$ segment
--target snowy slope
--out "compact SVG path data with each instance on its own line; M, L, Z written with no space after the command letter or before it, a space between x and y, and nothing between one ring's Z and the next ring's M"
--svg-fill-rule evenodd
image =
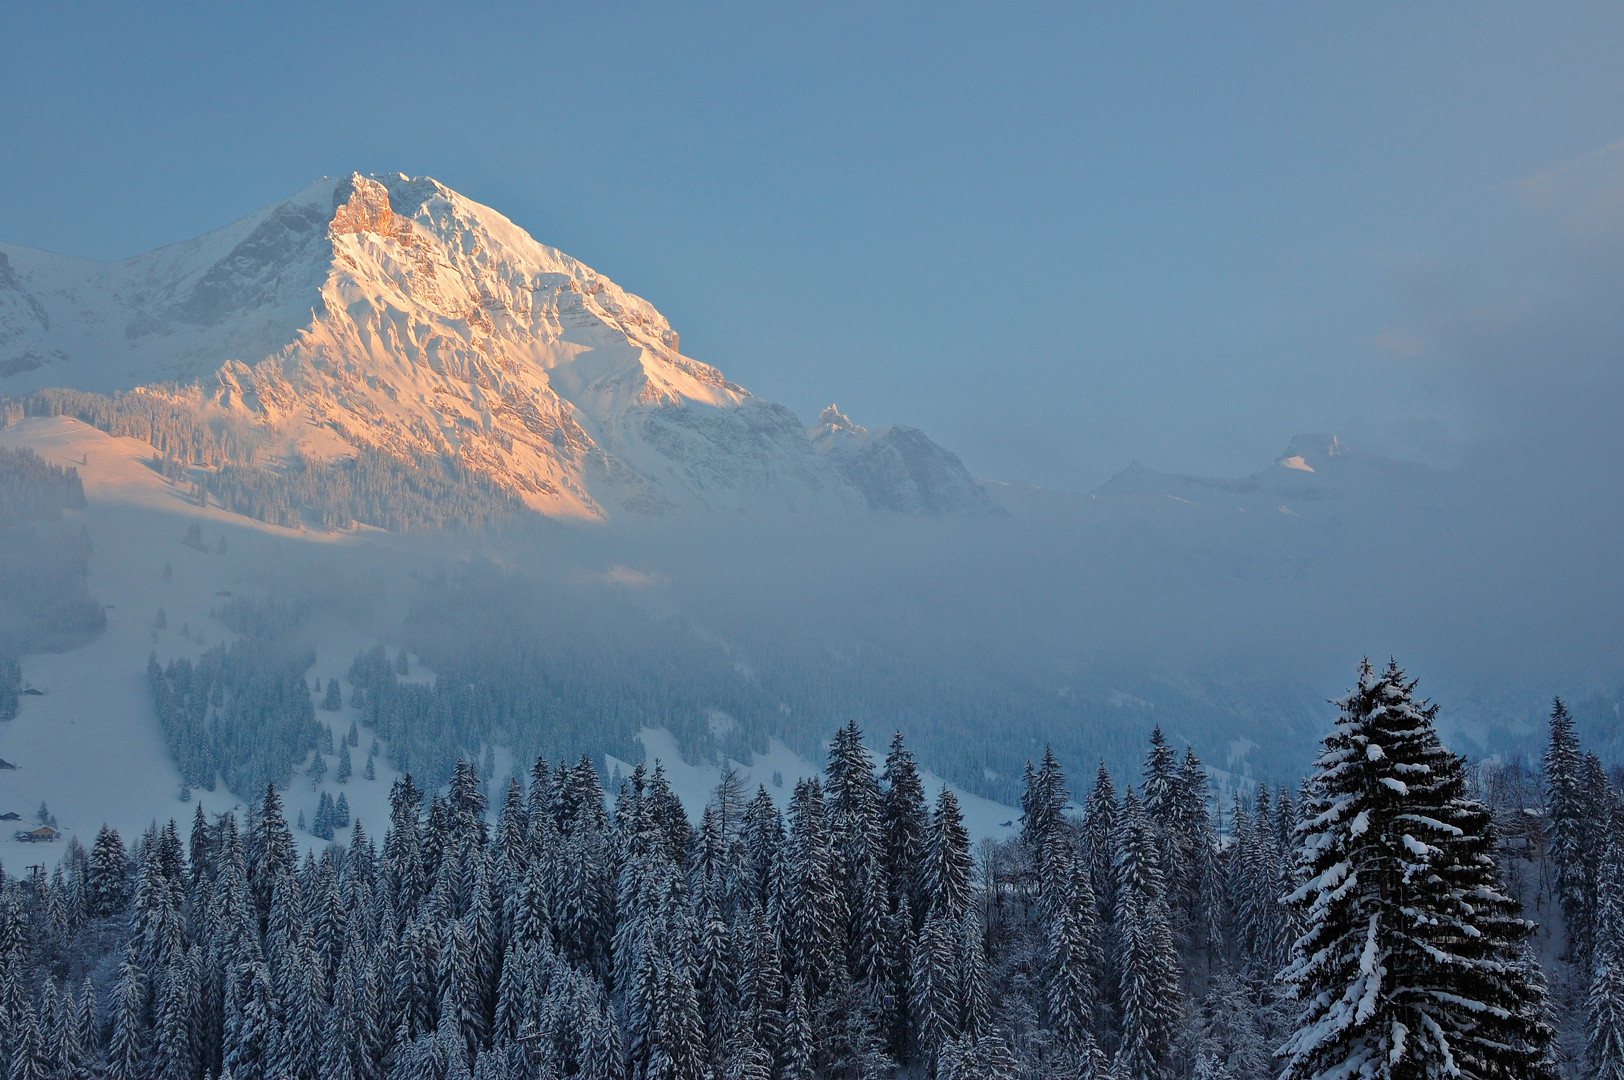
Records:
M292 197L197 239L109 265L0 244L0 395L56 386L104 393L158 383L190 387L198 409L248 418L277 449L324 457L358 448L451 456L523 493L529 505L552 515L589 519L658 517L672 512L748 510L846 515L871 506L935 513L986 502L957 460L911 428L880 431L855 473L846 454L819 453L796 416L724 379L715 368L680 354L678 335L654 307L561 252L539 243L503 216L426 178L355 175L319 181Z
M89 588L107 607L107 630L88 645L68 653L23 656L22 678L43 694L22 696L17 719L0 726L0 757L18 768L0 772L0 812L18 812L25 820L0 828L0 859L14 872L28 861L54 861L61 850L22 844L11 838L16 826L29 823L41 801L47 803L65 834L89 843L103 822L115 826L127 840L152 820L189 819L198 800L210 814L233 808L239 800L223 787L179 802L180 777L163 738L144 670L148 656L193 658L232 635L208 611L223 602L220 593L253 591L268 560L295 560L313 549L332 556L364 553L357 537L290 531L196 505L144 464L152 449L132 439L115 439L68 418L39 418L0 429L0 447L30 446L52 463L76 466L85 484L88 508L69 512L70 524L83 524L93 540ZM366 734L355 762L356 776L346 786L324 785L335 796L342 790L369 831L380 836L387 821L387 791L395 775L381 754L372 783L359 776L372 735ZM335 623L314 628L315 665L309 676L326 681L344 674L356 653L377 643L356 626ZM298 778L285 796L291 821L302 810L312 818L320 793ZM198 522L211 549L224 536L227 552L199 551L181 542L189 523ZM341 736L359 713L347 708L339 713L316 713ZM166 611L167 629L154 628L158 608ZM164 563L172 565L171 581L162 577Z
M151 467L152 448L134 439L114 438L68 417L28 418L0 430L0 447L29 446L51 463L75 466L85 485L87 508L66 512L68 528L85 527L93 541L88 588L107 608L107 630L87 645L66 653L25 655L21 660L24 682L43 693L21 697L18 718L0 726L0 758L19 767L0 771L0 812L17 812L23 821L0 824L0 860L14 871L31 861L55 859L59 851L14 841L15 828L28 824L45 801L66 835L88 843L105 822L129 839L153 820L189 819L198 802L211 814L242 806L224 786L180 801L180 776L163 738L145 671L148 657L193 659L234 635L209 613L229 596L263 595L288 577L356 581L355 595L370 598L406 593L409 573L445 545L424 537L395 538L376 529L341 533L286 529L195 504L184 485L172 484ZM355 817L380 838L388 819L388 787L397 776L383 751L375 759L376 780L366 782L361 773L375 733L362 726L349 783L336 784L334 758L320 787L298 774L283 795L288 818L313 820L320 793L345 794ZM310 617L299 633L317 657L307 677L324 685L339 678L347 703L353 688L345 679L352 658L377 644L370 606L337 595L330 609ZM648 762L661 761L695 820L716 783L720 766L688 764L669 731L647 729L640 735ZM738 767L784 802L799 779L822 770L775 739L768 753ZM1004 836L1018 812L956 788L972 836ZM347 706L337 713L315 712L341 739L361 713ZM496 747L492 794L497 798L514 763L506 748ZM205 551L182 542L193 522L201 527ZM413 658L411 679L432 681L434 676ZM926 773L927 791L933 798L942 781ZM605 773L631 766L605 757ZM324 844L305 831L296 835L301 844ZM165 628L155 627L158 609L165 611Z

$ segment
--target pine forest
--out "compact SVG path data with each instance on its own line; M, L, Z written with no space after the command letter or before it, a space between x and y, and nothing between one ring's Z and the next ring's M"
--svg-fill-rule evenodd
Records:
M591 759L535 766L501 785L460 759L439 791L397 780L387 823L355 823L351 841L300 857L274 782L245 816L155 825L129 843L105 826L88 851L74 840L57 865L5 876L0 895L0 1057L11 1080L204 1080L541 1080L798 1080L895 1076L1235 1080L1336 1078L1624 1076L1624 863L1618 790L1557 702L1540 777L1521 766L1472 766L1443 747L1414 682L1394 666L1365 667L1300 789L1259 787L1219 801L1197 756L1154 733L1140 776L1112 776L1104 766L1083 786L1048 752L1025 771L1018 839L972 845L952 790L928 791L900 734L877 761L854 722L835 733L822 777L799 781L785 811L728 772L694 823L659 766L637 768L609 792ZM1561 956L1540 957L1529 904L1560 925ZM350 813L324 804L327 837Z

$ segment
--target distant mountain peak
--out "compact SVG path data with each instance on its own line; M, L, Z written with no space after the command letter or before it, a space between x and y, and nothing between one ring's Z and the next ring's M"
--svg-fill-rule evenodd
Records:
M1384 490L1414 492L1424 490L1436 474L1423 465L1353 450L1332 434L1298 434L1271 466L1241 477L1219 478L1157 472L1134 461L1090 494L1096 497L1137 497L1172 498L1183 502L1296 513L1286 503L1317 502L1336 503L1357 493Z
M893 425L872 431L854 422L833 403L819 414L819 424L807 431L811 446L834 465L848 482L860 491L870 509L936 516L949 513L1000 514L979 482L972 479L959 458L929 439L923 432L909 426Z
M814 430L833 432L847 432L857 435L866 434L867 429L852 422L849 417L840 411L837 405L832 404L822 410L819 416L819 428Z
M933 513L976 504L980 490L956 458L910 428L868 433L831 406L810 432L784 407L756 398L709 365L681 354L678 334L652 304L529 234L499 213L425 177L356 173L315 182L295 195L196 239L108 265L0 244L0 395L15 395L54 386L104 393L144 386L182 388L203 414L246 426L272 455L328 458L368 448L406 458L437 454L502 484L544 513L574 518L653 517L684 511L851 513L876 506ZM863 461L889 461L880 489L844 456L878 440Z
M1336 458L1348 454L1348 448L1342 444L1334 434L1299 434L1294 436L1285 452L1276 461L1276 465L1289 469L1307 472L1316 472Z

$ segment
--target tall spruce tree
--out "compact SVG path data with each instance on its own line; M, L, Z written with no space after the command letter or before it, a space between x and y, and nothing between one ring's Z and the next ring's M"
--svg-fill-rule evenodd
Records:
M1046 850L1053 835L1061 828L1063 814L1068 800L1063 772L1051 749L1046 745L1041 763L1035 770L1028 760L1026 779L1022 796L1021 840L1035 861Z
M1598 903L1592 975L1587 1002L1588 1021L1587 1060L1595 1080L1624 1080L1624 838L1619 835L1624 822L1614 815L1606 831L1610 837L1598 885Z
M1081 841L1083 857L1088 866L1092 885L1102 922L1109 923L1114 909L1115 888L1114 861L1114 842L1119 808L1114 782L1103 761L1098 766L1094 785L1083 807Z
M1434 729L1435 707L1413 699L1414 683L1392 662L1379 674L1366 662L1361 666L1358 687L1342 701L1335 731L1327 737L1310 781L1300 851L1306 882L1288 900L1303 910L1309 927L1295 945L1293 963L1283 976L1305 1007L1299 1025L1282 1050L1288 1080L1331 1077L1420 1078L1457 1076L1474 1080L1555 1077L1551 1033L1537 1008L1540 991L1519 968L1519 946L1532 930L1500 890L1489 813L1466 793L1462 760L1443 748Z
M128 856L118 831L102 825L91 851L88 881L89 896L87 906L89 914L94 917L109 916L120 912L127 896Z
M1148 1080L1164 1080L1172 1076L1175 1033L1182 1004L1180 978L1160 859L1157 829L1149 819L1131 786L1125 793L1117 828L1115 944L1118 950L1119 998L1122 1020L1116 1067L1120 1074Z
M48 1057L45 1037L33 1007L25 1000L13 1026L10 1050L8 1080L51 1080L51 1063Z
M1043 980L1045 1014L1049 1025L1069 1050L1080 1057L1092 1053L1094 1045L1092 1033L1099 1008L1097 981L1100 955L1095 904L1090 873L1082 853L1069 853L1057 835L1049 840L1048 865L1065 866L1064 893L1049 901L1045 927Z
M1596 808L1588 790L1585 763L1571 715L1559 696L1553 702L1549 722L1549 735L1544 761L1549 853L1553 864L1555 891L1564 917L1568 946L1564 956L1581 967L1588 965L1592 949L1596 880L1595 846L1591 839Z
M930 914L941 917L946 923L956 926L970 904L972 864L968 834L964 827L957 799L945 784L940 791L932 818L924 868L925 890Z
M154 1077L158 1080L191 1080L197 1068L196 1041L192 1027L195 990L192 980L192 967L178 954L169 965L156 1005L156 1024L154 1034Z
M147 1074L147 1049L148 1037L146 1013L147 983L138 962L133 941L121 966L113 1023L113 1033L107 1049L107 1069L110 1080L142 1080Z
M923 920L927 910L923 865L929 827L928 812L921 780L912 754L907 748L901 733L897 732L891 741L883 772L885 785L882 814L886 853L886 876L892 896L893 909L904 901L911 911L916 925Z

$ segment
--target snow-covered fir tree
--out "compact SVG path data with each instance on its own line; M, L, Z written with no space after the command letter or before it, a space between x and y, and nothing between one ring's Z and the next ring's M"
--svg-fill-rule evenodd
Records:
M1394 663L1377 672L1366 662L1314 767L1299 837L1305 883L1288 899L1308 920L1285 978L1303 1004L1301 1023L1283 1048L1287 1078L1382 1077L1534 1078L1555 1075L1551 1033L1535 998L1541 992L1518 967L1520 946L1532 929L1501 890L1488 812L1467 795L1462 761L1442 746L1433 727L1434 707L1413 698L1414 685Z
M1125 794L1118 822L1116 876L1116 923L1120 973L1119 992L1122 1022L1116 1065L1118 1073L1153 1080L1165 1080L1173 1075L1174 1038L1183 1000L1172 928L1170 924L1157 832L1131 786Z
M1548 830L1547 847L1554 871L1554 889L1562 911L1568 939L1567 957L1580 966L1587 964L1592 952L1599 850L1594 827L1597 809L1572 716L1560 698L1554 699L1549 720L1549 736L1544 762Z
M1588 1033L1587 1060L1595 1080L1624 1080L1624 833L1624 820L1616 813L1611 815L1605 830L1608 840L1599 876L1591 979L1587 1002Z

